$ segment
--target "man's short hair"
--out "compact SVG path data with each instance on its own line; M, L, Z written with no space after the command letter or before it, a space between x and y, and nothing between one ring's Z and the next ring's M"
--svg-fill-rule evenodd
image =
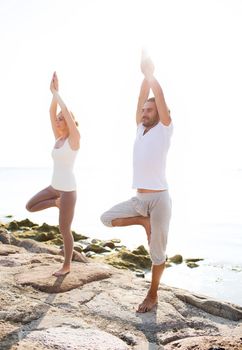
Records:
M147 102L154 102L155 104L155 97L151 97L147 99Z
M147 99L146 102L152 102L157 103L155 101L155 97L151 97ZM171 113L170 109L167 107L169 114Z

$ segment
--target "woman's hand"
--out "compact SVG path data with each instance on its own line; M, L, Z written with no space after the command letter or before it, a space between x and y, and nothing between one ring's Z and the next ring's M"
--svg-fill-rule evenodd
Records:
M57 91L58 91L59 87L58 77L57 76L56 72L54 72L51 80L50 87L51 92L53 93Z

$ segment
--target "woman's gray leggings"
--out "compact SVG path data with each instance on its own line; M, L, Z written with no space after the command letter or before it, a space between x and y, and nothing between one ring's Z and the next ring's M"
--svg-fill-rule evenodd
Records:
M71 191L69 192L56 190L51 185L36 194L35 196L30 199L26 205L26 209L31 212L39 211L45 209L56 206L56 201L59 197L60 201L59 216L59 228L63 238L64 246L64 254L65 260L64 264L70 264L72 259L73 247L73 237L71 231L71 224L74 216L74 212L76 200L76 191Z

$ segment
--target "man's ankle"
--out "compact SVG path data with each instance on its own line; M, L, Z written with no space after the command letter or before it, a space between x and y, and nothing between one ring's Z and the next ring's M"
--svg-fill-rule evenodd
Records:
M147 294L148 297L152 299L156 299L158 297L158 293L153 291L151 291L149 290Z

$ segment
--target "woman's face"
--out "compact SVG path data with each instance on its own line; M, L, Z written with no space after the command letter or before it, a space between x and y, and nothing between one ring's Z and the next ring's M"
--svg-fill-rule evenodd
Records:
M67 129L67 125L65 120L62 114L62 112L60 112L56 117L56 124L57 128L63 131Z

